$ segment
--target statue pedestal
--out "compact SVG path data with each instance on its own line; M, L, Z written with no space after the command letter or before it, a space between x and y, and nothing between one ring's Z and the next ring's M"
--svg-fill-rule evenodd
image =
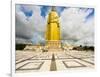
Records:
M61 47L61 41L47 41L47 44L46 45L49 51L61 51L62 50Z

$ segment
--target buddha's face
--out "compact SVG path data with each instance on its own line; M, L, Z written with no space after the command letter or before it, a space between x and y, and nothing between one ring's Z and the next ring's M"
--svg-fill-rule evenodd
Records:
M57 22L58 20L58 16L56 12L51 12L50 15L50 20L53 22Z

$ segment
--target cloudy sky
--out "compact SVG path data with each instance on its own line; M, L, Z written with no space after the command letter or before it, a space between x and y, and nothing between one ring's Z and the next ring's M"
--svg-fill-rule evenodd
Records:
M56 10L59 16L60 23L61 29L61 33L62 39L64 43L68 43L76 45L94 45L94 9L92 8L73 7L62 7L58 6L57 8L56 6ZM34 44L38 44L40 42L44 43L45 42L45 38L44 38L47 21L49 11L50 13L51 7L49 6L44 6L28 5L21 5L23 4L19 5L17 3L16 8L16 12L15 16L16 20L16 43L28 43L32 42Z

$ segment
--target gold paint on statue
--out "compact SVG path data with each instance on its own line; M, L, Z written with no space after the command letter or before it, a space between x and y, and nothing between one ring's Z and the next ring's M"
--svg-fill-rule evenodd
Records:
M47 26L46 31L46 46L48 46L50 48L60 48L61 47L61 43L60 38L61 40L60 35L60 30L59 17L56 11L54 6L53 6L51 11L48 16Z

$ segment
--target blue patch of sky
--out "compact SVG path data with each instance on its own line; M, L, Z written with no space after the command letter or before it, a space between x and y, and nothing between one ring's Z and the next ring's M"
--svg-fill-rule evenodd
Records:
M84 10L82 11L86 12L90 9L88 8L81 8L83 7L79 8L79 10Z
M85 21L83 22L86 22L94 17L94 8L79 8L79 10L85 11L83 12L88 12L90 13L85 17ZM89 12L89 11L90 11L91 12Z
M33 13L33 11L32 10L28 10L26 6L27 5L21 5L20 10L24 13L26 17L31 17Z
M58 6L57 8L56 6L56 9L58 13L59 17L61 14L64 10L65 9L68 7L62 7Z
M45 17L48 13L50 8L50 6L40 6L41 8L40 7L41 12L41 16L45 18Z
M27 7L27 5L20 5L20 10L24 13L26 17L31 17L33 13L34 10L29 10ZM40 6L41 13L39 14L44 18L45 18L51 8L51 6ZM62 12L63 12L66 7L62 7L58 6L57 8L56 6L56 11L57 11L59 16L60 16Z
M86 16L86 19L90 19L90 18L94 17L94 8L90 8L91 12Z
M20 5L20 10L24 13L27 18L31 17L33 13L33 10L32 9L28 9L26 5ZM90 10L92 11L85 17L85 21L86 21L90 19L94 16L94 8L79 8L79 10L83 10L84 12L88 12ZM44 18L45 18L51 8L51 6L40 6L41 13L39 14ZM70 8L68 7L57 6L56 8L56 12L57 10L59 17L64 10L65 9Z
M41 8L40 7L41 11L41 16L45 18L51 8L51 6L40 6ZM63 12L66 7L62 7L58 6L57 8L56 6L56 11L57 11L59 16L60 16L62 12Z
M31 10L28 9L26 5L20 5L20 10L24 13L26 17L31 17L33 13L33 10L29 9ZM52 6L40 6L41 13L40 14L41 16L45 18L45 17L48 13L51 7ZM87 12L88 10L92 10L86 17L86 19L88 19L94 16L94 8L79 8L80 10L84 10L84 12ZM70 7L66 7L58 6L57 5L56 10L58 13L60 17L61 14L64 10L65 9Z

